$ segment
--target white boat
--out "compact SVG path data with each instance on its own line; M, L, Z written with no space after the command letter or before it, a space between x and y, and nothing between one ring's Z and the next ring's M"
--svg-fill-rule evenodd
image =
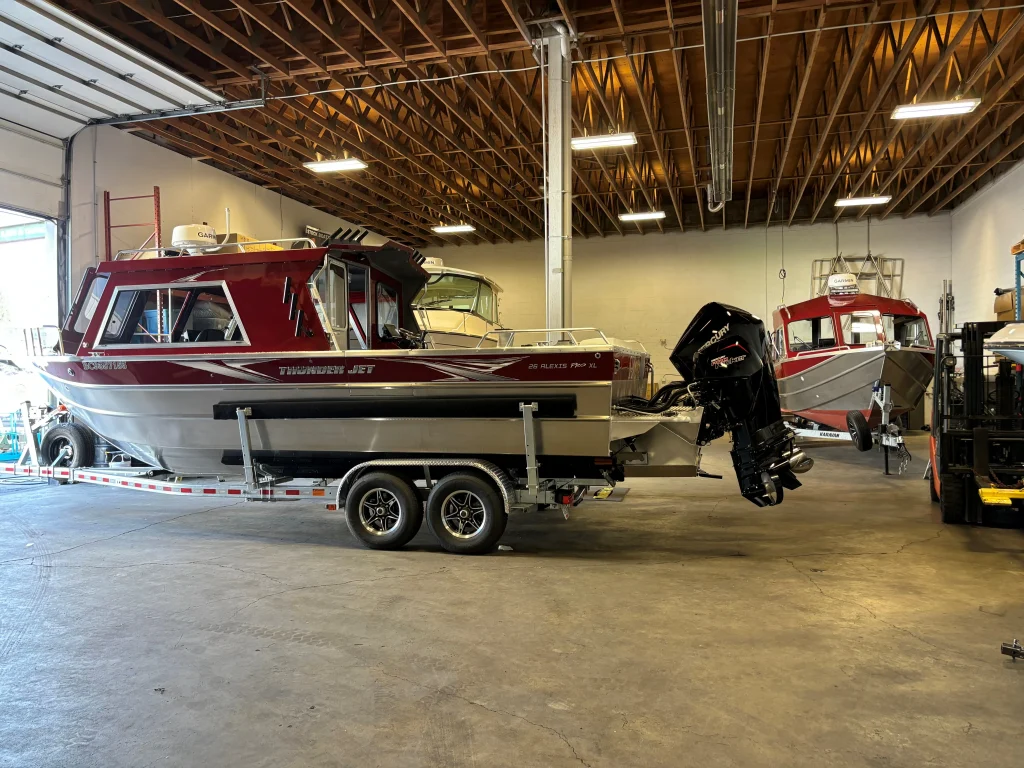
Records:
M1014 322L1008 324L1003 328L995 333L984 342L984 347L987 352L995 352L1018 364L1024 364L1024 322Z
M422 265L429 276L427 282L412 302L419 326L424 333L427 347L437 349L461 349L496 346L502 342L499 314L499 296L503 290L493 280L479 273L448 267L439 258L427 258Z

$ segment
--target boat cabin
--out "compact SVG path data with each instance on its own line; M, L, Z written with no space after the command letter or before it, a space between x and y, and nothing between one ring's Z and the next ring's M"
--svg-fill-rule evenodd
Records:
M406 348L418 345L419 329L410 301L422 289L429 275L419 266L423 258L417 251L395 243L371 247L354 241L317 248L129 259L105 262L87 270L61 334L62 353L80 356L198 354L219 350L226 353L313 352Z
M931 348L933 344L926 315L910 301L857 293L819 297L775 310L773 314L774 325L773 342L777 354L783 359L831 351L868 347L893 343L906 348Z

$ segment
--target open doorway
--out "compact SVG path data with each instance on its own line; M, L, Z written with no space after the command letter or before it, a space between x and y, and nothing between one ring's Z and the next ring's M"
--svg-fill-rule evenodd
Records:
M58 305L57 260L58 253L56 224L51 220L0 208L0 416L5 420L26 400L41 404L47 400L47 393L40 380L30 372L26 358L32 354L33 344L37 351L51 348L57 343Z

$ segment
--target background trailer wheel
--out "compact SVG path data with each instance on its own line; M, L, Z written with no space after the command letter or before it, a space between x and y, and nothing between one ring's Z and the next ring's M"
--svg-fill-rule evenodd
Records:
M435 484L428 497L426 516L428 527L446 551L462 554L479 554L492 550L504 532L508 517L501 494L491 482L476 474L457 472L446 476Z
M347 525L352 535L369 548L387 550L401 548L415 536L421 526L423 518L423 505L415 489L406 478L387 472L372 472L361 477L353 483L346 497L345 509Z
M860 411L851 410L846 415L847 426L853 442L859 451L864 452L870 450L873 444L873 438L866 419Z
M92 434L84 428L73 423L64 423L53 427L44 434L40 446L39 461L42 466L59 466L73 469L91 465L94 455Z

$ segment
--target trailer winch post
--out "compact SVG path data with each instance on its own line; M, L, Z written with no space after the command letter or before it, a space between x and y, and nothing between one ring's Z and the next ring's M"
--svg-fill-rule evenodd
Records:
M539 490L539 477L536 448L536 435L534 425L534 415L538 408L537 403L520 403L519 408L523 414L528 492L535 498Z
M26 439L26 449L31 459L32 465L39 466L39 455L30 416L30 401L25 401L22 405L22 416ZM24 457L24 451L22 455Z
M249 429L248 418L253 414L250 407L237 407L236 411L239 427L246 488L249 493L254 493L258 490L257 485L255 468L252 460L251 449L251 438Z

